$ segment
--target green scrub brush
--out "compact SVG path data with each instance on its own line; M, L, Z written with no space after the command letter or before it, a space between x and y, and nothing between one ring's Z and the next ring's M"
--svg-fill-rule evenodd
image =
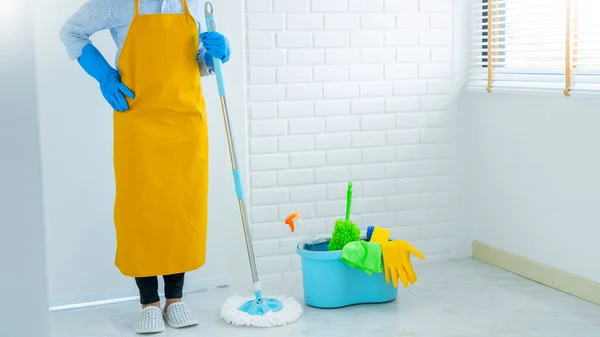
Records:
M337 220L334 229L331 240L328 246L329 251L341 250L347 243L361 240L360 239L360 230L350 219L350 213L352 198L352 184L351 181L348 185L347 196L346 212L346 216L345 220L341 219Z

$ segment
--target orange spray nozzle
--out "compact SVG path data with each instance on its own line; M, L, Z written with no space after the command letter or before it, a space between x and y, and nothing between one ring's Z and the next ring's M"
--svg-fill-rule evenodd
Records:
M291 214L286 218L285 223L290 226L291 232L295 232L295 221L301 221L301 212L296 212Z

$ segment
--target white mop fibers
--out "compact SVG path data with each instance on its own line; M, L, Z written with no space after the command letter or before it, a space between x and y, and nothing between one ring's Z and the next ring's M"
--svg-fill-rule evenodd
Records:
M239 309L242 304L255 299L254 297L245 297L233 296L226 301L222 307L221 312L221 318L225 320L227 323L239 326L249 326L266 328L285 325L294 322L299 319L303 312L302 306L293 298L281 297L271 297L281 302L283 307L281 311L277 312L270 312L262 316L256 316L240 311Z

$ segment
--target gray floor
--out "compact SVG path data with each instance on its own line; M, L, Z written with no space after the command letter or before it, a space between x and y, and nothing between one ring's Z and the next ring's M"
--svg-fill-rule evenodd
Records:
M397 302L377 305L364 305L332 310L321 310L307 307L303 316L298 322L284 327L268 329L242 328L230 326L219 318L220 307L224 300L232 294L231 290L186 295L186 300L201 318L201 324L197 327L181 330L168 329L163 333L151 336L186 337L210 336L243 337L294 337L298 336L333 337L367 336L374 337L426 336L437 337L449 336L464 337L532 336L557 337L600 337L600 307L479 262L469 259L442 263L422 264L414 267L420 279L416 286L408 290L401 289ZM139 308L136 302L109 306L51 313L52 337L94 337L138 336L131 331ZM288 286L285 295L293 296L303 304L301 291L298 287Z

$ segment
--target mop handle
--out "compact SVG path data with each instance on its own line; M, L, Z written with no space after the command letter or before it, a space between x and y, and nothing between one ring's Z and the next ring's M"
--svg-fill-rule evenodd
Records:
M244 190L241 175L237 163L237 155L232 135L226 97L225 83L223 75L222 62L218 58L213 58L214 62L214 67L220 98L229 150L233 176L244 233L252 277L255 290L260 292L260 284L255 259L252 240L249 225L247 207L245 201ZM205 7L205 15L208 32L216 32L216 22L213 15L213 7L210 2L206 2Z
M230 129L229 116L226 101L226 94L225 83L223 75L222 63L220 59L213 58L215 75L216 76L219 94L221 98L222 108L225 121L232 165L236 193L239 200L244 200L244 191L240 172L237 166L237 157L234 150L233 141L231 137L232 133ZM209 32L216 32L216 22L213 15L214 10L212 5L210 2L206 2L205 7L205 13L207 28Z
M220 97L225 97L226 93L223 75L222 64L221 60L213 57L214 63L214 69L217 80L218 88ZM216 22L214 19L213 12L214 12L212 4L210 2L206 2L205 7L205 15L207 27L208 32L217 32L217 27Z
M237 196L239 200L244 200L244 190L240 172L237 166L236 156L233 150L233 146L231 136L232 133L230 129L229 119L226 102L225 105L226 92L225 83L223 75L222 63L220 59L213 58L214 68L219 94L221 98L223 111L226 122L227 134L230 145L230 152L232 164L235 187ZM217 27L213 14L214 10L212 5L210 2L206 2L205 7L205 13L207 28L209 32L217 32Z

